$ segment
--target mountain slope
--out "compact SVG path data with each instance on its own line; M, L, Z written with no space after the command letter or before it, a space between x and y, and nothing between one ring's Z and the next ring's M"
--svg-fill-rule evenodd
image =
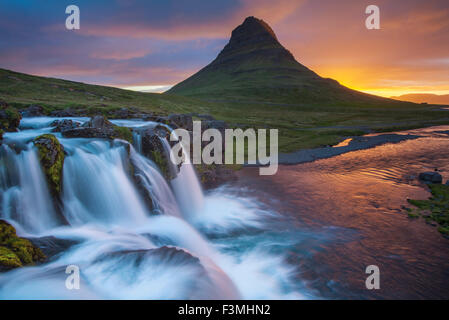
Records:
M350 104L378 105L387 103L394 104L399 103L390 99L369 95L344 87L334 80L321 77L311 70L296 61L292 54L280 44L272 29L262 20L249 16L242 24L232 31L230 41L219 54L215 60L195 74L167 91L169 93L214 100L284 103L301 104L305 103Z
M59 108L102 108L109 109L128 107L137 107L143 110L151 111L160 113L177 112L186 112L194 110L201 111L205 103L191 98L153 93L147 93L131 91L112 87L88 84L77 82L53 78L36 76L12 71L4 69L0 69L0 100L3 100L19 108L27 106L31 104L38 104L50 109Z
M444 95L430 94L420 93L416 93L414 94L406 94L399 96L394 96L390 98L394 99L411 102L418 103L439 104L445 105L449 105L449 94Z

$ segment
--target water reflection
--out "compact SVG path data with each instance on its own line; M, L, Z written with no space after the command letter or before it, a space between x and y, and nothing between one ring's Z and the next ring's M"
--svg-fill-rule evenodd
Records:
M427 198L428 194L416 178L420 172L438 169L446 180L449 176L449 126L428 129L412 130L407 133L420 134L420 138L349 153L332 158L294 166L282 166L276 176L259 176L254 168L242 170L240 183L249 186L262 201L268 191L270 197L279 197L278 209L286 216L293 217L300 224L314 230L326 230L333 235L333 241L321 244L314 254L310 255L310 246L296 246L291 251L290 259L302 267L301 278L306 280L326 298L449 298L449 241L441 236L435 228L420 220L410 220L400 207L407 204L406 198ZM369 291L365 287L365 267L372 264L379 265L381 272L381 289Z

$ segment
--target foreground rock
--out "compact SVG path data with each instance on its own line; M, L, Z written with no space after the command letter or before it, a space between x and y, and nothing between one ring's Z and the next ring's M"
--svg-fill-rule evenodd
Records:
M432 183L441 184L443 180L441 174L437 173L439 172L433 171L435 172L424 172L419 174L419 179L425 182Z
M18 111L14 108L10 106L5 102L0 100L0 139L1 139L3 132L16 132L20 124L20 121L22 117Z
M45 115L45 111L43 107L39 105L31 104L33 105L31 105L25 109L22 109L20 112L23 117L36 117L43 116Z
M132 143L132 134L130 129L128 128L116 126L106 119L104 116L99 115L93 117L81 126L82 127L68 128L64 129L66 130L61 130L62 136L70 138L94 138L111 139L109 140L118 139L122 139Z
M44 261L46 257L42 251L28 240L17 236L15 228L4 220L0 220L0 272L8 271L15 268L33 264Z
M34 144L38 150L38 156L45 175L47 180L50 191L54 196L58 196L61 190L62 180L62 172L64 160L64 151L63 147L59 142L55 136L50 134L44 134L34 139Z
M159 168L164 177L168 180L174 179L177 175L179 171L179 167L172 165L171 163L169 151L167 149L164 145L163 139L167 139L169 135L169 132L167 128L163 126L157 126L155 127L145 128L140 130L139 133L141 137L142 154L153 161Z
M61 132L77 128L81 125L79 123L68 119L64 119L62 120L56 120L50 124L52 125L50 126L54 127L53 132Z

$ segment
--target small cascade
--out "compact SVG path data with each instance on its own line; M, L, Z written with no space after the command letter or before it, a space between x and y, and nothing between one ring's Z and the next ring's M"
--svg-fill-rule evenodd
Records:
M117 223L133 224L144 220L149 213L138 196L137 190L127 174L129 164L126 159L127 155L125 147L121 144L110 147L110 143L106 141L94 141L74 149L73 153L66 158L63 171L63 200L65 217L71 225L76 225L95 222L104 224Z
M203 209L204 201L204 197L202 189L194 168L193 164L187 163L183 163L180 168L177 177L171 180L171 184L177 199L184 215L187 219L191 219ZM171 149L169 143L165 138L160 138L167 154L170 155ZM171 166L176 167L176 165L170 161L169 162ZM172 170L177 170L176 168ZM184 148L183 151L185 153Z
M27 233L37 234L56 226L58 221L50 194L48 190L46 181L35 150L30 143L26 149L18 154L7 145L0 146L0 206L0 217L11 220L17 223L18 228Z
M181 217L180 211L176 199L166 181L159 172L154 163L145 157L138 153L131 146L130 155L132 163L135 169L135 173L143 183L145 188L150 195L152 200L154 209L159 213L180 217Z

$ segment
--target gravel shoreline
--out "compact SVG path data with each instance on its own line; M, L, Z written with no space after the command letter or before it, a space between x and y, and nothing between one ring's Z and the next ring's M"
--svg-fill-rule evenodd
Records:
M280 153L279 156L278 164L285 165L292 165L315 161L316 160L334 157L349 152L372 148L378 146L389 143L397 143L408 140L420 138L420 135L406 134L380 134L373 136L364 136L354 137L347 145L338 147L326 147L300 150L292 153ZM248 164L244 165L248 167L253 166L259 166L259 164L252 165Z

